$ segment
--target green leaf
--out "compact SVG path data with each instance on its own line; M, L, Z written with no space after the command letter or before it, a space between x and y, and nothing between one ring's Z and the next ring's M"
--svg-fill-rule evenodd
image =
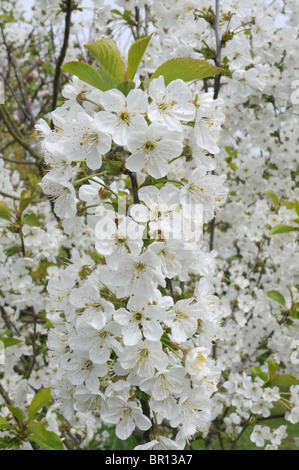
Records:
M133 80L134 77L137 71L141 61L147 48L152 37L154 33L151 34L151 35L138 40L138 41L134 42L131 46L128 53L128 61L127 78L131 80Z
M37 216L34 213L24 214L23 219L24 223L30 226L31 227L39 227L40 225L40 223Z
M18 246L14 246L6 250L5 249L5 253L8 255L6 256L13 256L14 254L18 254L20 251L20 247Z
M50 320L47 320L45 324L43 325L43 329L49 329L53 328L53 325Z
M299 201L297 200L295 200L294 205L296 212L299 218Z
M28 417L31 419L38 411L48 404L48 403L51 399L51 390L49 387L38 392L33 399L29 407L28 413Z
M125 450L134 450L134 449L138 443L137 439L133 435L124 441L124 444Z
M31 196L31 191L27 189L24 189L21 194L20 200L27 198L30 198Z
M292 210L296 207L295 206L294 202L290 201L288 201L284 203L284 205L287 209L288 210Z
M112 9L111 12L112 13L118 16L121 16L122 18L123 15L120 11L116 9Z
M102 38L101 40L93 42L88 43L85 47L97 60L103 70L118 84L126 80L126 74L125 65L122 59L121 54L116 44L112 39L108 38Z
M279 206L279 200L278 196L274 193L273 192L269 192L267 193L270 198L271 199L275 206Z
M279 377L278 378L275 383L277 385L284 385L288 386L295 385L299 384L299 382L296 378L291 375L284 374Z
M21 215L31 203L32 202L32 198L26 198L22 200L19 205L19 211Z
M8 206L4 201L0 201L0 218L5 219L3 220L11 221L11 212Z
M19 206L19 212L22 214L30 204L32 201L31 191L29 190L24 190L23 192L22 190Z
M39 434L34 434L28 438L29 440L34 442L38 444L38 445L46 450L64 450L64 447L62 442L59 436L55 433L51 431L45 431L45 438L41 437L40 432L41 434L41 430L39 430Z
M43 425L42 424L42 423L35 421L31 421L28 425L28 429L32 435L33 434L36 435L45 441L47 438L47 431Z
M268 293L267 291L267 296L273 300L279 303L284 306L285 306L285 299L283 295L277 291L269 291Z
M282 234L292 232L297 230L296 227L294 227L282 224L280 224L276 226L271 230L270 235Z
M116 87L115 83L104 71L95 69L93 66L79 62L70 62L63 65L62 69L68 73L76 76L81 80L103 91L106 91Z
M290 314L292 318L298 319L299 317L299 302L293 302L290 310Z
M0 416L0 429L11 429L12 426L6 421L6 419Z
M102 165L105 170L105 171L114 172L119 174L121 172L124 165L124 162L120 161L107 160L103 160L103 165Z
M268 381L268 377L267 373L262 371L260 368L256 367L251 367L250 369L253 375L258 377L262 379L265 383L266 382Z
M238 167L237 168L236 164L232 163L228 163L228 165L233 171L237 171Z
M24 423L24 422L26 418L24 413L23 410L17 407L14 407L10 405L6 404L5 405L9 410L13 416L20 424Z
M8 348L16 345L22 343L22 341L16 338L8 337L9 338L2 337L1 340L3 343L5 348Z
M187 82L206 78L222 73L223 69L218 68L206 61L197 59L187 58L175 58L169 60L160 66L151 77L151 80L155 79L162 75L164 78L166 87L172 80L181 79Z
M132 81L127 81L118 85L117 88L119 90L126 96L130 93L129 92L135 88L135 83Z
M279 369L279 365L274 361L273 360L269 360L268 363L268 368L270 381L272 381L276 373Z

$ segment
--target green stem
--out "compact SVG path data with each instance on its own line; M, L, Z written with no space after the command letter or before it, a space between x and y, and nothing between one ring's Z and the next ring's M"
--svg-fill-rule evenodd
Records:
M109 174L109 172L105 172L107 171L103 172L87 176L79 180L75 181L72 183L74 186L83 182L91 179L95 177L102 176L108 174Z

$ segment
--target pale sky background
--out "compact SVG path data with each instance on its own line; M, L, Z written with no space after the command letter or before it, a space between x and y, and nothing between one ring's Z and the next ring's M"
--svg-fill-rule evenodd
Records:
M22 3L27 11L30 11L32 6L35 4L35 0L20 0L20 3ZM83 0L82 5L80 6L87 7L93 7L93 3L92 0ZM105 2L107 5L116 6L114 1L112 0L105 0Z
M31 8L34 4L36 0L20 0L20 1L24 6L27 11L30 12ZM283 15L279 15L277 18L277 22L276 22L278 26L283 26L285 19ZM84 7L93 7L93 3L92 0L83 0L82 5ZM114 1L112 0L105 0L106 5L110 5L113 7L117 7ZM265 3L270 3L273 1L271 0L265 0ZM86 12L82 14L88 15L88 11L84 11ZM282 0L277 0L280 1L282 4Z
M84 8L83 12L77 12L77 18L80 18L82 20L86 20L86 31L87 35L84 39L88 42L88 20L92 18L92 13L91 8L93 8L94 4L92 0L83 0L80 6ZM121 33L118 37L114 37L120 49L126 51L128 48L132 40L129 30ZM30 17L30 13L33 5L35 4L35 0L19 0L24 5L25 9L28 13L28 17ZM285 15L278 15L276 19L276 26L281 27L285 24L286 20ZM105 5L110 5L115 8L120 8L115 2L115 0L105 0ZM273 0L264 0L265 3L273 3ZM284 0L277 0L282 4ZM211 0L211 4L214 4L214 0ZM171 6L171 0L169 0L170 4ZM84 30L82 33L84 34Z

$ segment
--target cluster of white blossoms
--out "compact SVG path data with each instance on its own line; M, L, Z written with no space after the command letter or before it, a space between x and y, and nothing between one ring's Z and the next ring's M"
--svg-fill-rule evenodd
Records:
M226 174L229 193L226 205L216 220L213 246L219 252L217 281L215 287L225 311L225 320L217 347L217 365L221 367L225 386L214 396L212 414L215 423L236 439L246 423L253 415L261 421L269 418L269 413L277 406L287 421L298 424L298 388L279 394L274 379L269 381L269 361L285 379L285 387L298 383L298 294L298 234L296 228L298 213L298 136L295 131L298 127L298 68L294 58L294 51L298 51L298 3L293 0L271 2L238 0L227 0L220 3L220 21L219 32L222 42L221 57L232 73L232 78L222 77L219 95L225 102L224 109L228 119L221 138L218 171ZM152 57L159 57L158 63L173 57L213 58L215 43L214 19L215 7L208 1L178 1L170 11L167 2L153 0L154 19L158 34L151 45L151 55L147 63L148 70L153 70ZM267 440L271 442L269 449L277 449L282 442L272 433L266 432L268 439L259 439L257 427L250 438L258 446L264 446ZM244 383L254 381L252 369L265 379L259 383L257 396L246 396ZM273 291L282 294L281 303L268 296ZM184 175L185 168L178 159L177 172ZM270 231L276 227L282 227L275 236ZM270 400L263 390L274 391ZM286 438L285 432L279 435Z
M36 204L29 205L24 215L30 214L38 223L23 226L21 234L9 229L9 221L0 219L0 260L1 264L0 277L1 294L0 305L0 379L1 391L5 390L11 403L16 407L27 410L37 390L50 387L55 379L55 373L48 365L48 361L45 356L48 331L46 324L46 312L48 304L48 295L45 285L50 279L59 276L60 268L56 266L59 252L62 248L71 254L72 258L78 259L79 255L77 250L73 248L74 242L59 228L53 215L48 201L44 200ZM18 171L12 171L7 164L1 158L0 163L0 178L1 190L10 197L5 198L13 220L18 200L25 189ZM96 431L96 424L89 415L80 412L77 431L89 441ZM56 412L58 406L54 404L49 406L45 417L48 430L60 434L59 423ZM5 406L9 399L1 394L0 398L1 416L9 419L10 413ZM89 252L90 242L90 235L87 231L81 234L81 243ZM31 448L28 442L21 447L26 451ZM32 343L32 337L33 327L35 332L34 347ZM85 259L92 263L91 259L86 254Z
M125 441L137 428L145 432L152 428L152 421L160 424L166 421L177 430L176 445L183 449L187 439L198 431L207 432L210 421L210 396L215 393L220 371L211 358L212 344L218 337L222 313L208 281L215 269L215 254L201 250L202 224L211 221L225 200L227 191L223 184L226 178L210 173L215 167L207 153L216 152L224 117L221 100L214 101L210 93L194 96L185 82L177 79L166 86L161 76L151 81L148 91L133 89L126 96L117 89L101 92L76 79L63 91L67 101L51 115L55 127L53 131L42 119L36 126L42 134L41 146L49 171L40 184L44 192L52 198L56 215L63 219L62 223L69 235L87 225L94 235L94 246L100 261L90 266L78 259L48 284L50 303L48 318L55 327L49 334L48 344L52 364L57 370L54 394L61 401L63 413L71 420L74 409L95 411L105 423L116 425L116 435ZM196 157L185 178L168 178L169 173L174 173L172 163L193 153ZM196 275L187 293L180 286L192 276ZM106 168L116 162L120 170L118 175Z
M57 218L53 214L49 203L34 192L34 199L23 215L34 225L23 224L21 232L13 222L25 184L39 180L32 156L26 150L27 167L14 164L19 146L6 147L10 138L5 128L0 147L0 204L6 203L12 214L11 221L0 219L0 340L5 343L5 364L0 366L0 415L12 423L11 413L5 406L7 395L12 403L26 412L37 390L55 385L56 402L41 419L53 431L64 437L65 421L56 411L60 401L64 415L72 424L71 433L79 449L101 439L98 430L101 419L106 421L110 434L129 415L142 432L134 432L143 449L184 447L185 437L193 432L183 423L187 404L205 432L202 444L214 448L218 430L219 446L240 448L249 437L256 446L276 450L289 433L288 446L299 416L298 366L298 234L297 230L299 193L296 185L298 158L298 9L298 0L270 1L226 0L220 3L219 34L222 39L221 64L232 76L222 76L217 94L224 102L212 100L217 84L211 79L187 85L176 82L164 88L161 77L151 83L148 93L138 89L126 97L115 89L105 94L75 79L62 91L67 103L53 113L54 133L44 121L37 124L46 139L41 143L48 173L41 184L52 199ZM95 0L102 13L87 24L92 38L111 35L131 29L137 38L155 30L138 76L143 83L166 60L177 56L215 61L215 4L209 0L174 0L169 9L169 0L116 0L119 14ZM60 51L65 15L58 0L39 0L29 22L23 19L21 3L2 1L0 11L4 18L3 31L28 98L33 98L26 108L21 96L17 102L6 87L7 105L22 135L31 135L33 125L27 113L44 117L52 93L49 46L54 39L57 60ZM65 61L76 60L82 52L80 38L86 27L86 12L73 12L70 41ZM213 225L203 233L203 248L191 233L200 234L196 224L211 220L226 196L223 174L227 176L228 200ZM143 376L141 345L150 352L153 377ZM7 50L0 36L0 60L9 71ZM84 359L94 367L90 374L75 369ZM159 424L159 432L142 430L149 425L149 418ZM205 400L204 404L193 401L193 390ZM213 352L216 364L211 359L211 341L219 337ZM218 144L224 114L228 117ZM272 236L272 229L278 226L284 232ZM210 391L218 381L218 391L210 398ZM171 87L181 90L172 100ZM1 430L1 439L10 435L8 430ZM123 402L130 406L128 413L122 411ZM45 287L49 280L50 306ZM211 414L204 427L204 413ZM214 154L218 152L216 173ZM73 2L83 8L86 2ZM221 301L221 312L214 292ZM48 367L48 354L53 368Z

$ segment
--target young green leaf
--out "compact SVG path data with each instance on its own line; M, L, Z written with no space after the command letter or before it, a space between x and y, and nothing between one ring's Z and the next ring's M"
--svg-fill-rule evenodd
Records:
M62 68L65 72L76 76L81 80L103 91L106 91L116 87L116 83L102 70L98 70L91 66L83 63L73 61L75 62L70 62L63 65Z
M112 39L108 38L102 38L101 40L93 42L88 43L85 47L97 60L102 69L118 84L126 80L126 74L125 65L122 59L121 54L116 44Z
M279 303L284 306L286 305L285 299L283 295L277 291L273 291L275 290L267 292L267 296L273 300Z
M41 409L48 404L48 403L51 399L51 391L50 387L45 389L41 390L36 394L31 403L29 407L28 413L28 417L31 418Z
M165 83L166 87L172 80L181 79L186 82L202 79L217 75L223 72L224 69L218 68L206 61L197 59L187 58L175 58L169 60L160 66L154 73L151 78L151 80L160 76L164 76Z
M279 365L274 361L273 360L269 360L268 363L268 367L270 382L273 379L276 373L279 369Z
M43 329L49 329L53 328L53 325L50 320L47 320L45 324L43 325Z
M271 230L270 235L282 234L292 232L297 230L296 227L294 227L282 224L280 224L276 226Z
M299 317L299 302L293 302L290 310L290 314L292 318L298 319Z
M26 214L23 216L23 220L25 224L30 226L31 227L39 227L40 225L40 223L37 216L33 213L28 213L30 214Z
M53 451L54 450L64 450L64 447L62 442L59 436L55 433L51 431L46 431L45 438L43 438L38 434L34 434L28 438L29 440L34 442L44 449Z
M273 192L269 192L267 193L270 198L276 207L279 206L279 200L278 196L274 193Z
M260 368L256 367L251 367L250 369L253 375L258 377L262 379L265 383L266 382L268 381L268 377L267 373L262 371Z
M19 206L19 211L21 215L31 203L32 201L32 197L27 198L21 199Z
M4 418L0 416L0 429L10 429L12 427L11 424L9 424L7 420Z
M4 345L5 348L8 348L16 345L22 343L22 341L16 338L8 337L7 338L5 337L3 338L2 336L1 340Z
M31 191L29 190L23 190L21 194L19 206L19 211L21 215L31 203L33 198L32 199Z
M8 255L6 256L11 256L20 252L20 247L18 246L14 246L10 248L9 247L6 251L5 249L5 253Z
M20 424L24 423L24 422L26 418L24 413L23 410L17 407L14 407L10 405L6 404L5 405L9 410L13 416Z
M294 376L286 374L279 376L275 383L277 385L284 385L288 386L295 385L299 384L299 382Z
M132 81L126 81L122 83L120 83L117 87L118 91L119 89L126 97L129 93L129 92L135 88L135 83Z
M8 206L4 201L0 201L0 218L5 219L3 220L11 221L11 212Z
M24 189L21 193L21 195L20 200L31 197L31 191L27 189Z
M132 44L129 50L128 55L128 61L127 78L132 81L137 71L141 61L147 48L152 37L154 33L151 34L151 35L140 39Z
M47 431L41 422L34 421L30 421L28 425L28 429L32 435L33 434L36 435L42 439L45 440L47 439Z

